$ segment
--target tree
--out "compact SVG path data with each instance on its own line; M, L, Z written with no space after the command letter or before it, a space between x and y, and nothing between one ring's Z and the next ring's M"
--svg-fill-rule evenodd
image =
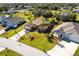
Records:
M52 12L48 11L50 10L45 10L43 14L42 12L42 16L46 18L46 19L52 17L53 16Z
M76 16L76 14L74 13L67 13L69 14L61 15L57 15L56 18L58 21L62 21L66 22L71 21L75 22Z
M59 6L52 6L52 8L51 6L52 10L58 10L59 8Z
M53 37L54 37L52 33L50 33L48 37L48 41L52 43L53 43Z
M39 9L49 9L49 4L45 4L44 2L44 4L40 3L38 4L32 4L32 8Z
M5 6L1 7L0 8L0 12L5 11L7 11L9 9Z
M35 9L37 10L33 10L33 12L32 12L36 18L37 17L38 17L42 15L43 11L42 9Z
M51 11L42 9L37 9L32 12L33 13L35 17L39 17L42 16L46 18L47 21L47 18L54 16L53 15Z

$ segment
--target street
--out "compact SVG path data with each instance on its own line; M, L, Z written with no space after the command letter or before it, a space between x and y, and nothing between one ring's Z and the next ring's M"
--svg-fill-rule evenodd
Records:
M24 44L13 40L9 40L4 38L0 38L0 46L3 47L8 48L23 55L24 56L46 56L48 55L43 52L37 49Z

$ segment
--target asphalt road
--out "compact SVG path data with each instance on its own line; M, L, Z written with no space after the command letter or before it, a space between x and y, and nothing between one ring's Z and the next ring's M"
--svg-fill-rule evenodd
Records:
M9 40L4 38L0 38L0 46L3 47L8 48L23 55L24 56L46 56L48 55L43 52L37 49L24 44L13 40Z

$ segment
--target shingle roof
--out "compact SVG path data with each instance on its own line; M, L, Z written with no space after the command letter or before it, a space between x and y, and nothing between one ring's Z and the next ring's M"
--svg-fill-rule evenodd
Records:
M44 22L42 20L38 19L32 21L33 24L38 26L42 24Z
M25 20L19 17L12 17L14 18L10 18L10 21L14 23L16 23L20 21L24 21Z
M5 22L7 20L12 23L16 24L20 21L24 21L25 20L19 17L13 17L11 18L4 18Z
M30 23L26 24L24 26L25 29L30 29L35 26L34 24Z
M28 29L27 28L31 29L33 27L41 25L43 22L43 21L39 19L35 19L37 20L34 20L29 23L24 25L24 28Z

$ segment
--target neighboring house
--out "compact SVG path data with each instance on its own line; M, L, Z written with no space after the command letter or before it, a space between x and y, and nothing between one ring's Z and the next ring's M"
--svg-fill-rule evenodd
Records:
M8 9L10 10L0 12L0 13L5 14L13 14L17 12L17 11L13 9Z
M5 14L7 13L7 11L4 11L0 12L0 13Z
M65 33L78 34L79 36L79 23L71 22L67 22L67 24L62 26L60 29L60 30L65 32Z
M24 27L25 29L30 31L34 28L35 28L40 25L44 23L43 20L37 19L35 20L33 20L29 23L24 25Z
M28 31L35 31L35 30L41 33L41 32L44 33L50 33L52 29L54 26L54 25L58 24L54 22L55 23L51 22L53 23L48 23L47 21L39 19L35 19L37 20L33 20L29 23L25 25L24 24L24 28Z
M76 15L75 13L69 12L62 12L58 15L57 15L56 19L57 17L57 19L65 22L70 21L75 21Z
M2 22L3 18L3 16L0 16L0 24Z
M73 12L79 12L79 9L73 9Z
M67 24L62 26L62 27L57 30L53 31L53 34L54 36L66 41L70 42L71 41L79 44L79 24L77 23L71 22L67 22Z
M9 9L6 13L11 14L13 14L17 12L12 8L13 9Z
M77 7L73 8L73 12L79 12L79 6L75 6Z
M5 30L11 29L15 29L16 28L26 22L25 21L25 20L21 18L17 17L14 17L10 18L12 17L8 17L2 16L4 17L0 17L3 19L0 19L0 23L3 24L1 25L7 28Z
M67 12L61 12L60 16L61 15L62 16L66 16L70 14Z
M63 6L65 7L60 7L62 11L65 10L70 10L74 7L70 6Z
M24 9L30 9L32 7L29 5L24 5Z
M62 32L64 31L59 30L55 30L53 33L55 37L57 37L61 39L62 40L64 40L68 42L74 42L78 44L79 44L79 35L75 34L69 34Z

